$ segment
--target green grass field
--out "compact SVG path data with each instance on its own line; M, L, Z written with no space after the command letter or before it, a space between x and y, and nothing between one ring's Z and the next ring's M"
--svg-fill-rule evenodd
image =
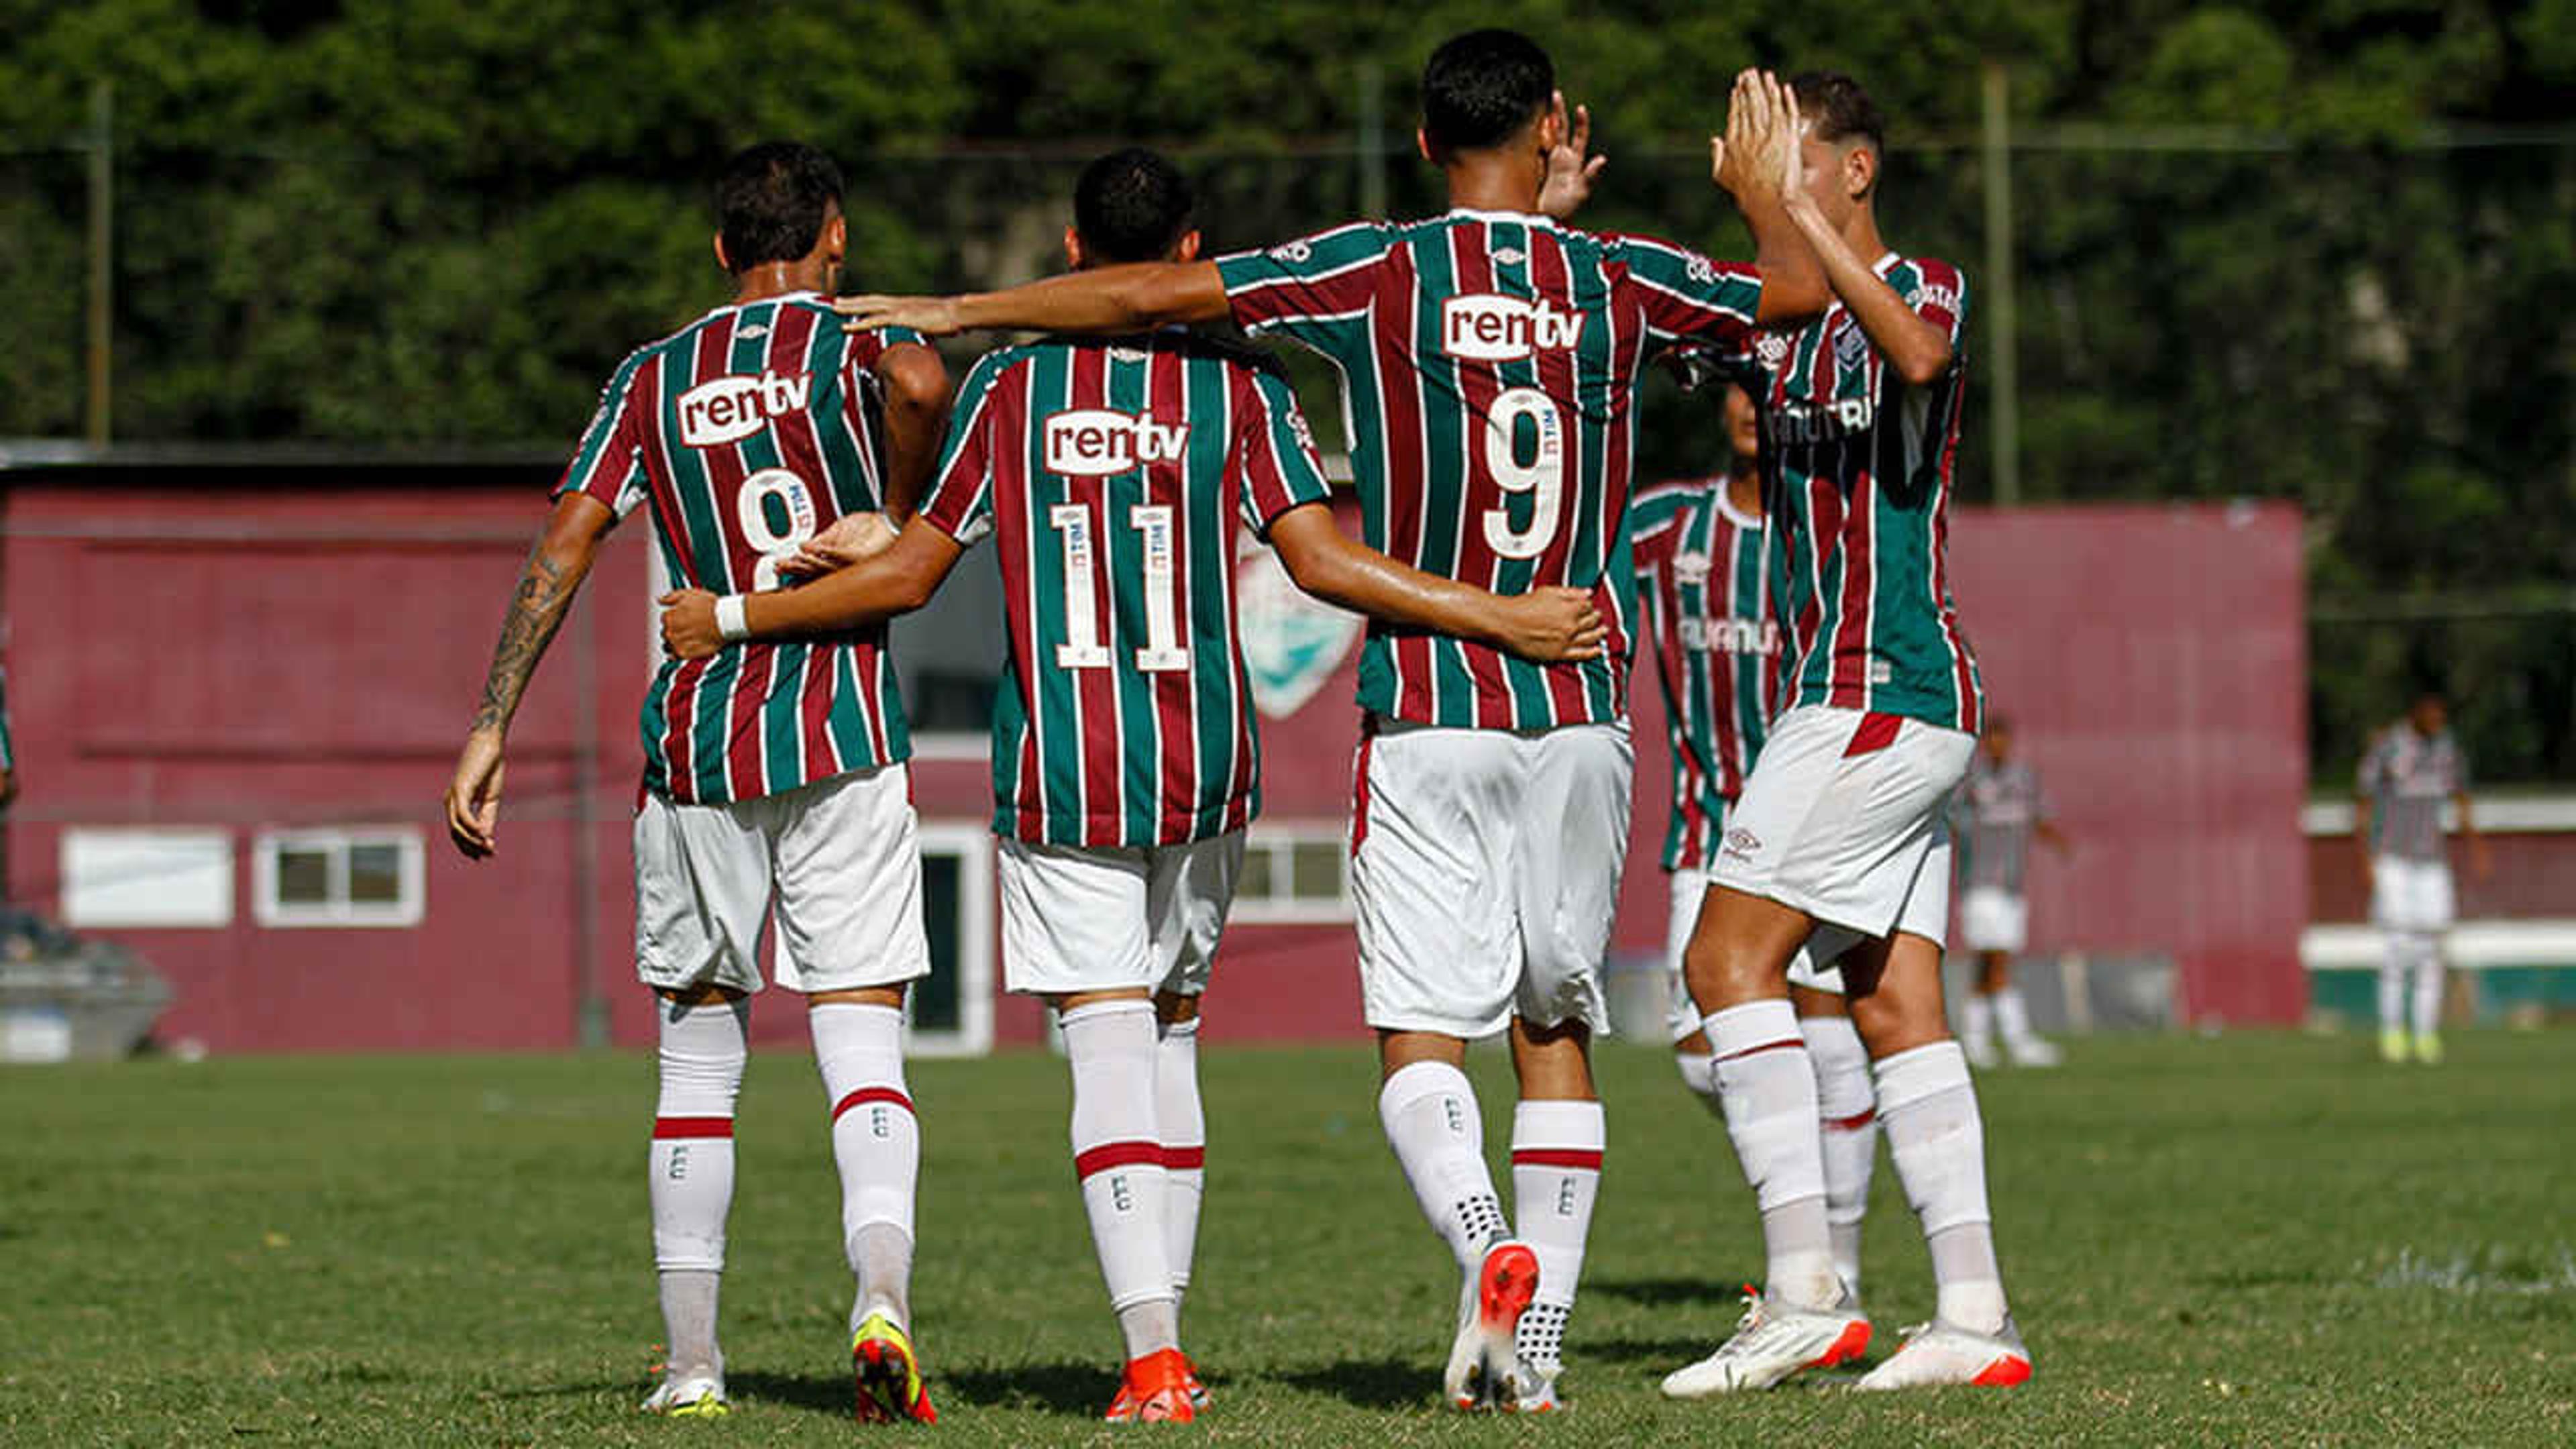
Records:
M1878 1398L1795 1387L1743 1402L1667 1405L1654 1380L1723 1336L1760 1258L1750 1204L1721 1135L1650 1049L1604 1049L1612 1154L1563 1382L1571 1411L1550 1420L1463 1419L1435 1403L1455 1281L1381 1142L1364 1049L1208 1051L1211 1195L1186 1335L1219 1397L1197 1429L1124 1431L1252 1443L2284 1443L2571 1444L2576 1431L2576 1037L2456 1035L2452 1064L2436 1071L2379 1068L2360 1041L2260 1035L2077 1042L2065 1070L1985 1079L1988 1142L2005 1269L2038 1370L2027 1389ZM745 1091L724 1325L737 1413L721 1423L664 1423L637 1415L658 1335L641 1176L652 1069L640 1054L585 1057L247 1060L12 1070L0 1075L10 1148L0 1159L0 1438L26 1443L837 1443L850 1439L840 1333L847 1300L819 1087L800 1055L759 1057ZM927 1141L915 1310L942 1411L940 1443L1099 1443L1117 1349L1066 1161L1062 1064L1029 1054L913 1067ZM1925 1253L1883 1155L1866 1267L1882 1345L1930 1309ZM1498 1057L1477 1055L1495 1145L1507 1140L1508 1081Z

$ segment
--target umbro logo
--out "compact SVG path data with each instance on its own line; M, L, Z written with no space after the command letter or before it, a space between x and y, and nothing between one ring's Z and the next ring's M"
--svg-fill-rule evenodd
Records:
M1762 843L1758 836L1746 829L1738 827L1728 831L1724 837L1724 854L1740 860L1749 861L1762 850Z
M1301 240L1287 243L1269 249L1268 255L1275 260L1288 265L1302 264L1311 258L1312 250L1309 244Z
M1674 560L1674 572L1680 582L1691 585L1703 584L1710 574L1711 560L1707 554L1694 550L1678 553Z
M1500 265L1509 266L1521 265L1527 258L1526 253L1516 247L1504 246L1493 249L1490 254L1493 261Z

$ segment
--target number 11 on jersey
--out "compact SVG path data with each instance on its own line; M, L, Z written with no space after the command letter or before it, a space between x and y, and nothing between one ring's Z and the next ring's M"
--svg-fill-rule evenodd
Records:
M1047 515L1062 548L1066 640L1056 648L1056 664L1067 670L1107 668L1112 662L1098 613L1097 572L1101 568L1091 508L1082 502L1051 505ZM1191 662L1190 652L1179 640L1175 513L1169 505L1139 504L1128 508L1128 524L1142 536L1146 642L1135 651L1135 667L1142 672L1187 671Z

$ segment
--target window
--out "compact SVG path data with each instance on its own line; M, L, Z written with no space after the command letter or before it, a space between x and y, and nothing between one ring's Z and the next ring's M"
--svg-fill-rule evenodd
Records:
M928 978L914 982L906 997L910 1020L906 1052L919 1057L989 1054L993 1044L994 898L993 837L982 826L926 823L919 826L924 916L932 970Z
M1353 917L1348 882L1349 851L1346 827L1338 822L1265 822L1252 830L1230 920L1248 923L1340 922Z
M420 924L425 904L422 836L416 827L273 831L258 836L254 858L254 915L261 925L272 927L407 927Z
M235 888L232 837L224 829L100 828L74 826L60 836L61 905L64 922L73 927L213 928L228 926L233 919Z

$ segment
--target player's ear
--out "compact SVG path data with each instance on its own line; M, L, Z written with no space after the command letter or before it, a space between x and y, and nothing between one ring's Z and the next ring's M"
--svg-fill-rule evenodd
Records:
M1085 264L1085 254L1078 231L1074 226L1067 225L1063 233L1063 246L1069 270L1082 270Z
M1202 234L1198 229L1193 228L1184 232L1175 243L1171 255L1172 260L1183 263L1196 261L1200 255L1202 244Z
M1427 161L1435 165L1440 164L1440 159L1428 137L1426 130L1418 126L1414 133L1418 153Z
M1845 156L1843 164L1845 186L1848 194L1856 200L1868 197L1873 190L1880 164L1877 152L1869 144L1854 145Z
M820 248L829 264L836 269L841 265L846 255L847 245L847 226L845 216L837 211L827 219L819 239Z
M725 247L721 232L712 236L713 253L721 269L730 274L734 271Z

